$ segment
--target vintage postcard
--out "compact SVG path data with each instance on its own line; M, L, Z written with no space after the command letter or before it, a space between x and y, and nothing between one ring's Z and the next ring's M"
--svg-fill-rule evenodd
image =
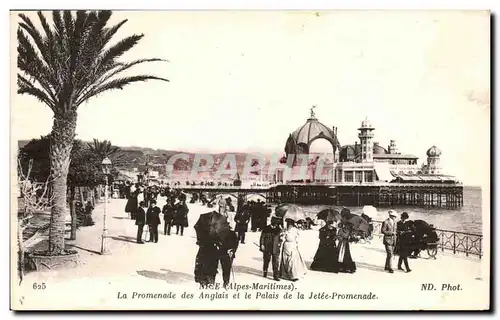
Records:
M110 11L11 11L11 59L11 309L19 310L490 310L490 11Z

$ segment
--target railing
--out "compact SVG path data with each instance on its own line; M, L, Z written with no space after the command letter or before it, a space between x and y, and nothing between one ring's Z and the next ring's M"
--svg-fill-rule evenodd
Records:
M174 186L174 188L183 189L194 189L215 190L235 190L237 189L246 190L250 189L255 190L267 190L271 187L275 186L275 184L264 185L258 186L243 186L225 185L227 186L220 185L222 186L215 185L211 186L203 185L184 185L180 184L182 185Z
M282 185L285 186L320 186L320 185L333 187L344 186L363 186L386 187L442 187L446 188L455 187L460 187L464 186L460 183L415 183L411 182L407 183L392 183L375 181L377 182L330 182L326 181L304 182L291 182L289 181L285 183L282 182L262 184L259 186L246 185L238 186L229 185L223 186L216 185L210 186L197 184L195 185L187 185L181 182L179 185L169 185L174 188L189 189L198 189L202 188L207 189L216 189L218 188L233 189L237 188L242 189L265 189Z
M483 255L482 244L482 235L476 234L452 231L451 230L435 229L436 232L439 238L439 242L437 248L443 251L450 251L454 253L452 254L462 253L469 257L469 255L478 256L480 259ZM381 235L381 229L382 221L373 221L374 231L372 232L376 235Z

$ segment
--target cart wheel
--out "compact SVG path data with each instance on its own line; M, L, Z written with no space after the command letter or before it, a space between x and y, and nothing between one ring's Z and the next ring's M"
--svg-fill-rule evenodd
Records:
M428 247L427 252L430 258L434 258L432 259L436 260L437 250L436 246L435 248L429 248Z

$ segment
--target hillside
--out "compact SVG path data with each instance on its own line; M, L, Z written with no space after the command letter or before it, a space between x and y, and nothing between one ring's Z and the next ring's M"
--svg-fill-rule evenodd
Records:
M182 153L186 153L189 155L190 161L180 165L186 169L190 167L194 161L195 153L191 153L173 150L160 149L156 149L134 146L129 146L121 147L120 145L121 150L117 156L121 158L121 163L122 161L125 165L121 168L130 170L133 168L137 168L141 171L145 169L146 162L153 166L158 165L163 165L167 164L169 158L176 154ZM212 154L215 163L219 163L229 154L234 154L239 171L243 169L245 160L248 154L248 153L239 152L233 153L227 152L225 153L216 153ZM18 140L18 147L21 148L28 144L30 140ZM176 165L180 163L176 163Z

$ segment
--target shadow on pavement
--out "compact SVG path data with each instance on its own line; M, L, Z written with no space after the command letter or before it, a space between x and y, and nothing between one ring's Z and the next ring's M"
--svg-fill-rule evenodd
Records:
M374 265L362 262L355 262L357 267L362 269L366 269L379 272L385 272L384 267L379 265Z
M159 272L147 270L138 270L136 274L152 279L163 280L170 284L181 284L189 282L194 282L194 276L185 273L172 271L165 269L160 270L165 272Z
M73 248L75 248L91 253L100 255L101 253L98 251L93 250L84 248L73 244L67 244L67 246L69 246Z
M110 237L114 240L126 242L137 243L137 239L135 237L125 236L112 236L114 237Z
M362 248L367 250L379 252L384 254L384 256L386 252L384 248L380 248L371 246L363 246Z
M131 218L118 216L114 216L113 218L115 219L124 220L133 220Z
M262 277L262 272L263 271L252 268L244 266L234 265L233 264L233 269L234 273L240 273L254 275L260 277Z
M261 257L252 257L252 259L258 261L262 263L263 262L263 258Z

